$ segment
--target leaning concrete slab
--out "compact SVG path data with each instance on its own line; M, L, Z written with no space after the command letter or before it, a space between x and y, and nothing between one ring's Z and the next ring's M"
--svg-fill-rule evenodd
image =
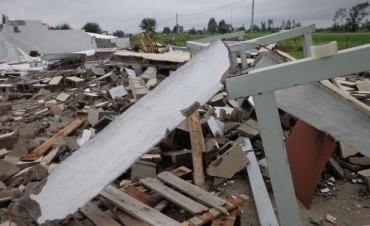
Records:
M30 198L40 211L37 215L30 207L28 212L33 213L33 218L37 218L37 222L41 224L48 220L61 219L74 212L102 191L104 187L128 169L135 160L159 142L166 135L166 131L175 129L185 118L180 111L187 108L195 102L204 104L223 87L221 80L230 67L229 51L221 41L217 41L178 70L119 117L96 136L54 169L39 192L31 195Z

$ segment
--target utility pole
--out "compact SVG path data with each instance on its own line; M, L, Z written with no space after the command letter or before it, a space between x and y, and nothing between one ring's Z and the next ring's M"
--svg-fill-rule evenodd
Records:
M252 12L251 27L251 32L253 32L254 24L254 0L252 0Z
M178 13L176 13L176 22L177 34L179 34L179 30L178 21Z
M232 14L233 10L234 9L231 9L230 18L230 23L232 27L233 19Z

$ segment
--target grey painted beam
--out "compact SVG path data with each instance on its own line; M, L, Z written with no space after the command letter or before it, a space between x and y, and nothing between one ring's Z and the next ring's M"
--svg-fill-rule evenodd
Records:
M311 25L310 25L298 28L280 32L254 39L230 45L230 50L238 52L247 50L252 49L259 46L260 45L267 45L273 43L274 43L285 40L291 38L300 36L311 33L315 31L315 25L313 24Z
M252 146L249 138L244 138L244 144L242 147L243 152L245 153L249 160L247 167L248 175L254 198L259 218L260 224L263 226L279 226L272 204L266 187L259 167L255 154L252 149Z
M304 35L311 33L315 31L315 25L313 24L307 26L280 32L250 40L241 42L234 44L228 46L232 52L241 52L252 49L261 45L266 45L280 41L300 36L304 36L306 42L308 38ZM196 55L200 51L208 46L210 42L199 42L199 39L194 41L187 41L187 47L191 49L192 56ZM217 36L213 36L215 37L211 37L213 41ZM311 45L307 41L307 46Z
M319 59L307 58L299 60L255 70L247 74L231 78L226 80L226 85L228 92L230 98L235 98L249 96L257 94L265 93L277 90L304 84L344 75L365 71L370 69L370 65L368 61L370 54L370 44L341 51L336 55Z
M268 165L268 169L270 176L279 216L280 224L286 226L301 226L300 215L297 203L287 156L284 143L282 139L283 135L278 111L274 94L271 92L260 95L253 96L256 111L263 143L264 150L266 154Z
M304 34L302 38L303 48L304 55L307 59L307 57L311 57L311 52L310 48L312 45L313 44L312 39L312 33L307 33L309 34Z

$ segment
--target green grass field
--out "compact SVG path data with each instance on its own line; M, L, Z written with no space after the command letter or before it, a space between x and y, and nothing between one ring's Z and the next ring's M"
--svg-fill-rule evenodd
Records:
M370 33L329 33L317 32L313 34L313 43L316 44L325 43L331 41L337 41L339 49L343 49L353 47L370 43ZM163 44L166 39L171 40L177 45L181 46L185 46L187 41L208 37L210 37L206 35L157 35L155 40L159 43ZM298 59L303 58L302 43L301 38L297 37L277 43L281 46L287 48L289 54ZM248 40L270 34L268 33L249 33L245 35L245 39ZM135 43L139 43L135 35L131 40L131 41Z

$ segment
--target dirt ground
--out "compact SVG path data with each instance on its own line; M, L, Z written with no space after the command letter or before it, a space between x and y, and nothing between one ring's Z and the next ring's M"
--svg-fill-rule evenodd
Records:
M370 197L366 195L366 185L362 184L353 184L349 182L338 179L333 187L334 195L329 197L326 197L315 195L310 209L308 210L299 203L302 225L307 226L311 225L309 218L312 217L320 217L324 219L321 225L328 226L335 224L325 221L326 214L329 214L337 218L336 221L336 225L345 226L361 226L370 225ZM237 174L234 178L219 185L214 188L222 197L226 198L243 193L247 195L250 198L247 203L240 208L241 226L260 226L252 192L246 171ZM270 191L270 196L272 199L276 211L276 207L274 204L273 196Z

